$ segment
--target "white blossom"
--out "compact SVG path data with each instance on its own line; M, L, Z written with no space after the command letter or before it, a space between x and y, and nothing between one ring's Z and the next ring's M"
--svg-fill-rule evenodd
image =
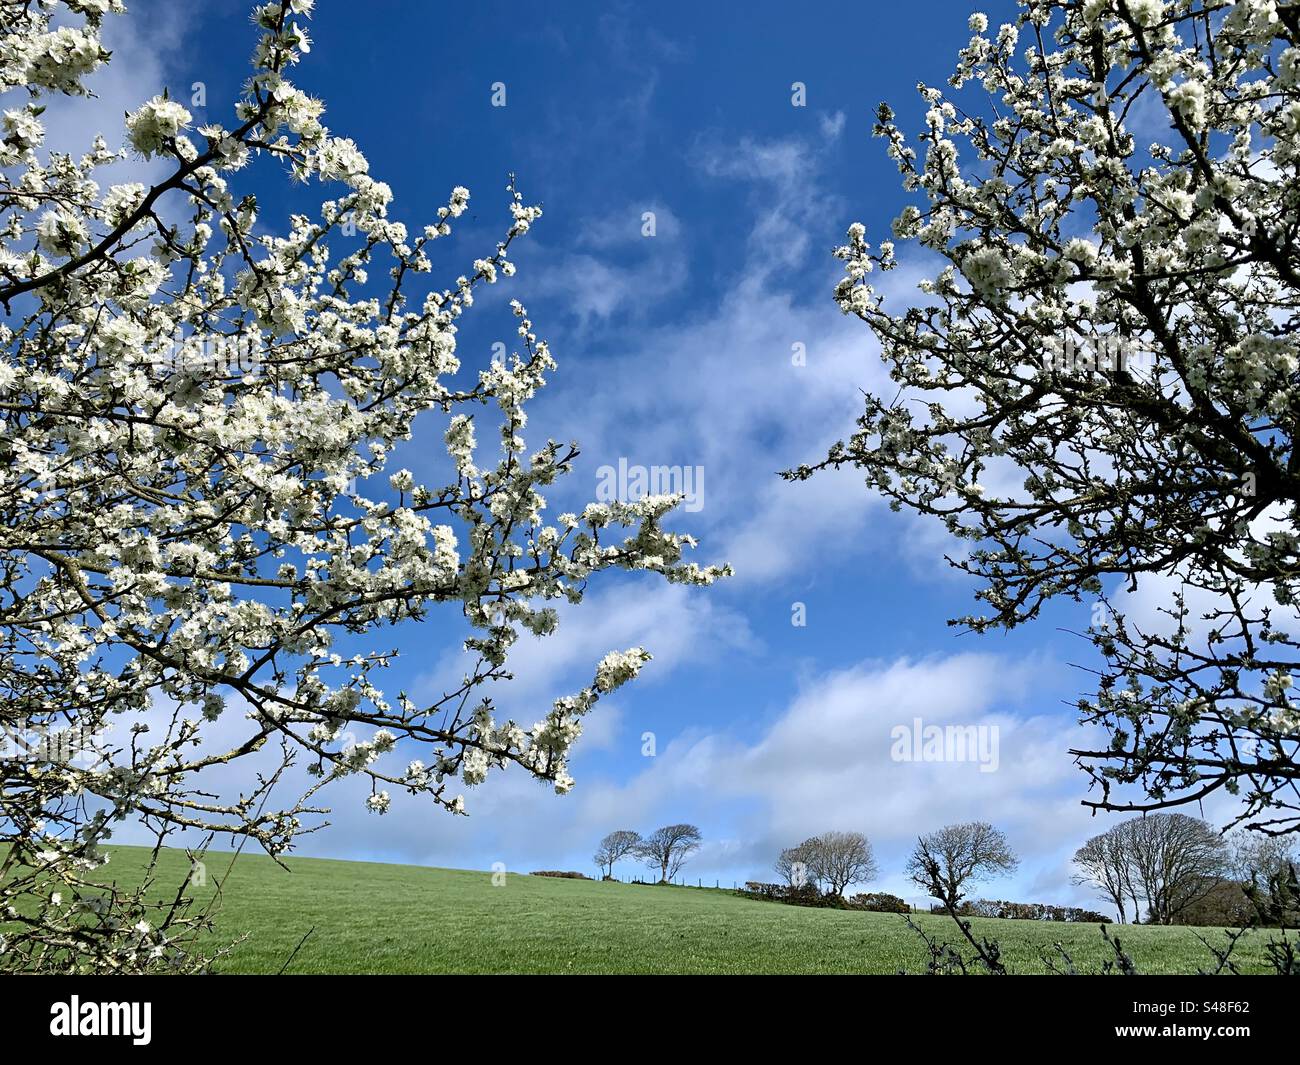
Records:
M0 639L7 714L87 736L86 758L59 765L7 762L1 847L39 856L40 880L0 881L0 906L46 913L50 891L89 899L115 822L129 817L158 831L241 836L277 856L323 817L330 784L350 775L369 781L368 810L385 813L392 793L460 815L467 806L453 786L479 786L511 764L564 792L575 786L568 762L585 716L650 658L641 648L605 656L579 691L558 695L534 724L495 719L476 692L508 676L511 649L521 633L545 640L561 623L553 602L581 603L589 583L610 569L657 573L668 582L708 585L731 571L686 560L696 541L669 529L675 497L602 507L550 521L546 494L573 466L567 445L527 446L527 405L559 367L522 304L512 302L518 350L478 376L462 370L456 347L462 317L490 283L514 272L509 250L543 215L509 182L500 240L460 266L434 263L430 249L467 211L469 190L457 185L426 225L408 227L389 215L393 197L354 140L330 132L324 105L288 78L309 47L309 0L257 6L251 81L234 107L209 100L201 129L180 102L158 95L127 115L126 144L160 170L155 184L105 182L103 170L125 154L100 135L79 155L44 154L40 104L16 104L4 113L0 173L11 222L0 238L0 303L8 308L0 374L0 496L9 501L1 549L9 592ZM187 954L202 919L180 907L154 929L139 919L149 887L106 894L99 925L72 945L50 916L10 933L0 968L39 968L36 959L71 956L58 965L132 972L205 966ZM75 96L107 55L99 45L102 19L123 12L120 0L75 0L52 27L47 4L19 5L7 22L0 72L7 88ZM400 643L430 638L421 623L438 609L468 622L463 681L420 701L383 684ZM257 199L234 183L253 152L298 180L281 232L259 216ZM435 484L396 464L394 453L416 437L446 450ZM300 765L314 778L300 796L288 794L275 762ZM246 763L247 790L223 794L219 768Z
M156 96L127 118L126 124L129 141L136 150L147 157L159 152L168 140L176 137L183 129L187 128L192 119L191 113L180 104L160 96Z

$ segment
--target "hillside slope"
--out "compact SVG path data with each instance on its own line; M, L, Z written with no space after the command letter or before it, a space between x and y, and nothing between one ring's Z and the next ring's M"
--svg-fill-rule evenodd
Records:
M207 862L208 886L197 893L210 897L217 881L225 880L216 914L216 939L226 944L248 934L218 966L218 972L275 973L291 958L288 973L891 973L924 970L925 948L898 915L807 909L741 898L724 891L564 880L509 874L502 886L493 887L491 873L291 857L288 873L262 855L242 854L226 879L231 855L211 852ZM1109 954L1096 927L977 918L976 933L997 938L1012 972L1043 972L1040 954L1061 942L1079 965L1093 968ZM1194 933L1218 937L1211 929L1139 927L1118 929L1122 943L1144 973L1194 972L1211 958ZM146 851L116 846L109 869L123 884L139 878ZM164 854L158 896L173 892L186 862L182 852ZM956 930L949 919L920 914L916 919L933 935L952 940ZM1239 948L1243 969L1259 971L1260 942Z

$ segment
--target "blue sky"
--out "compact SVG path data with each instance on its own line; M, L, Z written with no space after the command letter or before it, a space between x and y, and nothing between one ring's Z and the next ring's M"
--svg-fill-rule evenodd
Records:
M1087 783L1066 752L1081 736L1066 701L1086 684L1090 646L1067 632L1088 627L1089 605L1063 604L1024 632L976 638L947 627L946 619L972 610L974 586L942 562L951 545L937 528L886 510L851 472L788 485L776 471L817 457L852 426L859 389L888 389L872 336L860 322L843 318L830 297L839 266L829 252L856 219L878 240L905 202L896 170L869 132L878 100L889 99L907 129L920 125L916 82L943 83L968 35L965 7L945 2L700 5L321 3L311 25L314 45L294 80L325 100L331 131L354 138L395 193L395 216L423 226L456 183L472 189L471 213L437 260L450 280L505 230L505 175L515 171L526 199L546 209L518 254L519 276L487 293L465 320L459 351L469 373L489 361L494 340L510 338L507 299L522 299L561 367L532 409L529 440L577 438L584 450L576 473L550 499L556 512L594 498L602 464L702 466L703 506L675 523L701 537L700 561L731 561L736 578L705 592L609 574L548 641L520 646L517 683L492 695L504 709L534 721L554 697L580 687L605 651L643 643L656 657L638 681L598 707L572 765L578 787L563 798L509 771L466 795L471 817L455 819L401 796L383 818L364 812L358 790L337 786L329 828L302 841L304 854L511 870L590 867L593 845L607 830L694 821L707 842L685 873L706 880L768 879L778 850L822 829L860 829L873 840L883 873L871 887L917 898L901 869L916 834L956 820L987 819L1004 828L1023 861L1019 873L983 888L985 895L1067 903L1089 897L1069 883L1069 855L1108 823L1080 807ZM182 99L202 80L209 103L198 119L227 120L253 38L244 3L216 2L196 11L139 0L114 40L118 58L99 87L104 113L115 117L167 85ZM999 766L893 761L890 730L920 717L925 723L998 726ZM431 694L458 671L458 617L380 637L405 653L386 686ZM264 167L248 175L271 228L303 193ZM432 423L398 458L417 473L433 470L440 443ZM888 289L904 302L927 264L907 252ZM806 84L806 107L791 106L792 83ZM490 106L494 82L506 84L506 107ZM1013 5L983 5L995 26ZM656 235L642 236L644 213L655 213ZM791 625L794 604L804 604L807 625ZM794 344L806 349L806 366L791 365Z

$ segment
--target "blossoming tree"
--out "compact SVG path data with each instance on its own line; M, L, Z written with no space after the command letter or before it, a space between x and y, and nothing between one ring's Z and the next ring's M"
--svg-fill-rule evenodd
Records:
M895 243L868 244L862 224L850 227L836 301L874 332L899 393L868 397L856 430L821 462L786 474L801 479L826 466L855 465L892 506L936 519L969 546L952 564L980 579L984 613L954 621L979 631L1030 623L1050 600L1066 598L1090 605L1086 632L1103 656L1099 685L1078 706L1105 739L1075 754L1098 787L1094 808L1147 809L1194 803L1220 792L1240 796L1240 820L1269 834L1300 830L1300 716L1289 692L1300 646L1296 599L1300 577L1300 455L1293 446L1300 405L1297 353L1300 294L1300 4L1271 0L1023 0L1018 20L993 32L978 13L948 90L920 86L928 111L918 142L907 137L884 105L875 124L915 201L894 220L893 236L942 261L913 307L887 309L872 273L897 267ZM1115 592L1162 590L1163 618L1142 620Z
M369 808L384 813L392 792L409 792L456 813L465 809L461 791L510 763L563 791L573 784L565 760L592 705L635 675L650 655L639 647L606 655L586 688L558 700L535 724L498 719L482 686L508 674L507 655L522 629L543 638L556 628L555 600L580 603L589 576L610 568L654 572L673 582L706 585L727 571L683 560L693 540L660 527L674 497L598 505L548 521L542 491L571 469L576 449L551 441L531 453L524 443L525 409L556 363L517 302L518 351L466 381L457 376L456 325L481 286L514 273L508 249L542 213L510 187L508 231L497 245L447 288L419 284L434 269L429 253L466 208L469 192L457 187L430 225L415 234L388 216L391 196L355 144L326 130L321 102L292 85L288 73L307 50L311 0L279 0L257 7L253 74L229 124L199 126L178 100L154 97L125 119L126 150L99 136L80 157L43 152L42 97L85 95L84 79L107 61L99 30L121 0L6 5L0 13L2 90L26 89L27 99L4 112L0 173L0 332L0 713L11 743L0 766L0 968L129 971L204 964L186 945L203 922L183 883L162 910L145 906L160 885L104 888L102 845L116 822L138 821L163 839L231 834L281 855L318 807L320 788L349 774L369 780ZM427 705L378 686L393 654L360 639L443 605L458 609L472 627L463 681ZM277 158L303 183L315 178L337 191L313 216L295 213L279 236L260 224L255 197L235 194L230 181L255 156ZM427 484L388 463L421 414L444 419L447 484ZM101 184L101 169L130 153L166 167L157 184ZM296 759L317 779L289 803L271 791ZM251 762L234 792L213 788L213 772ZM499 432L487 447L475 435L494 406Z

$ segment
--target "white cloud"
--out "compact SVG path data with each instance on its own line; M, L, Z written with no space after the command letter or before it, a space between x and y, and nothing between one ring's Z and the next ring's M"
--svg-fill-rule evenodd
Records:
M841 135L846 123L846 117L843 111L837 111L829 115L822 115L819 120L819 125L823 136L828 139L836 139Z
M661 247L663 242L673 242L681 238L681 221L669 206L659 201L643 204L629 203L616 210L603 213L585 220L575 242L580 247L607 249L637 245L648 248ZM646 236L647 214L653 215L655 237ZM660 241L661 245L644 243L652 240Z
M509 667L515 679L483 688L482 692L508 711L539 716L554 698L590 683L597 663L609 651L644 645L654 656L635 684L640 685L661 682L684 664L710 661L728 649L753 647L756 641L744 617L701 590L643 579L633 586L607 587L589 593L577 609L561 602L556 608L561 618L556 632L542 639L524 632L510 653ZM457 686L466 666L465 655L458 650L446 653L429 675L415 683L415 695L436 698L443 691ZM605 712L605 702L591 716L596 719Z
M577 320L577 334L583 336L592 328L618 317L620 321L645 319L657 302L679 292L688 280L689 264L681 236L680 222L669 206L658 202L628 204L588 219L568 249L558 250L537 239L520 251L519 260L527 278L526 293L531 304L565 307ZM654 235L643 235L647 214L653 214Z

